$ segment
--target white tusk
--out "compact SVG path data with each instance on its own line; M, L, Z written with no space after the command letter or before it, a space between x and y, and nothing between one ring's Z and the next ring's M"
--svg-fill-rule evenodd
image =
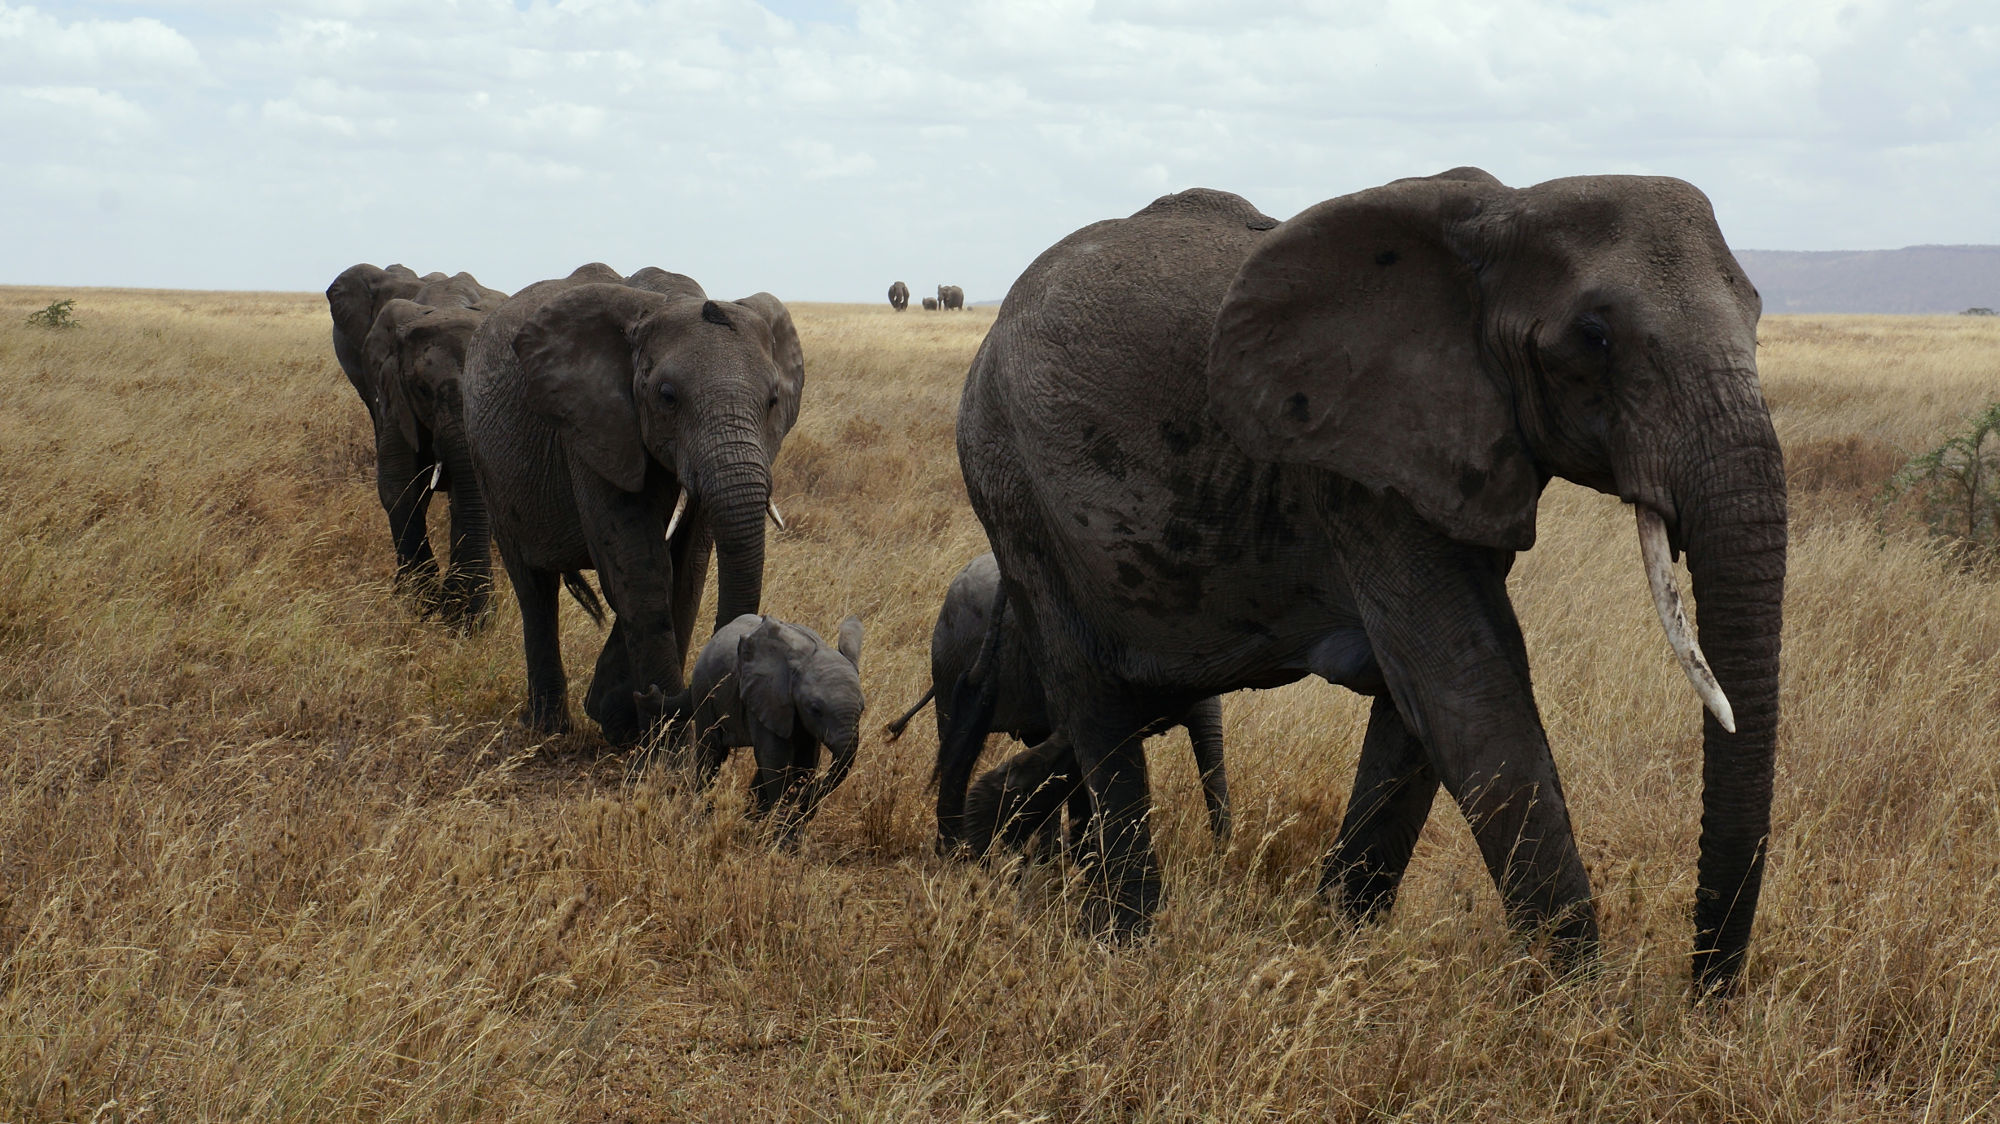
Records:
M441 481L443 467L441 461L434 464L434 469L429 484L429 491L436 491Z
M1736 726L1732 708L1701 651L1688 625L1674 578L1669 544L1663 519L1658 513L1642 505L1635 505L1637 528L1644 568L1656 609L1668 641L1698 696L1727 732L1736 733Z
M684 487L679 493L676 505L671 515L666 531L666 539L671 540L686 510L689 495Z
M785 523L774 502L767 500L767 514L779 531L785 530Z

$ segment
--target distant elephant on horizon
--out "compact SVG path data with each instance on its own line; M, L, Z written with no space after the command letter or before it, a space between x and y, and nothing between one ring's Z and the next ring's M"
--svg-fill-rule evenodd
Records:
M466 429L495 540L520 605L528 683L527 726L550 734L568 729L567 688L558 632L558 585L566 586L588 613L602 621L603 607L579 572L593 568L615 618L585 699L585 710L613 744L633 744L652 732L665 716L663 699L680 692L712 547L718 564L717 628L760 607L767 517L783 528L771 499L771 464L798 416L806 367L786 305L767 292L732 301L711 300L693 279L651 267L626 278L600 263L527 287L486 318L471 340L464 377Z
M939 306L937 298L933 297L921 297L923 309L927 311L934 311L938 310Z
M893 282L888 291L888 299L892 309L898 312L904 311L908 307L910 296L909 290L906 284L901 280Z
M987 738L957 737L954 719L967 700L960 698L960 686L981 656L1000 575L994 555L988 551L970 562L952 579L934 625L931 642L931 687L912 707L884 728L894 741L925 705L935 703L938 753L932 779L938 788L939 822L962 822L962 833L953 841L973 856L985 853L996 838L1019 848L1044 829L1057 828L1066 805L1069 813L1068 843L1082 841L1090 814L1089 796L1066 745L1054 737L1043 687L1011 606L1005 609L994 647L983 657L991 662L996 694L983 731L1004 733L1028 747L986 774L968 796L967 787ZM1189 733L1213 837L1220 843L1230 836L1230 812L1223 752L1220 700L1212 697L1192 705L1182 723ZM1030 787L1013 782L1021 776L1034 778Z
M956 285L939 285L937 301L942 310L964 310L964 294L962 288Z

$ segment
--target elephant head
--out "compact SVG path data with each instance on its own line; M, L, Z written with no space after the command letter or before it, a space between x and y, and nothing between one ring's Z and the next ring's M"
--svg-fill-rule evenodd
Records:
M424 446L428 435L454 434L462 450L463 409L460 382L468 341L483 319L482 314L465 308L425 306L410 300L397 299L385 304L368 336L365 351L368 367L374 374L375 406L383 424L397 427L412 450Z
M1399 182L1315 205L1276 228L1239 269L1217 318L1208 363L1212 414L1254 456L1316 466L1377 493L1396 493L1419 515L1457 541L1516 551L1533 544L1538 494L1553 475L1617 496L1636 507L1647 569L1671 639L1708 704L1695 968L1702 985L1728 986L1740 966L1759 892L1768 834L1778 703L1779 644L1787 543L1787 498L1781 454L1757 381L1755 347L1761 301L1724 242L1706 197L1681 180L1616 176L1563 179L1516 191L1473 168ZM1685 630L1668 574L1669 551L1686 551L1713 679Z
M365 341L377 315L390 300L414 298L427 282L405 266L393 264L385 269L362 262L342 271L325 291L333 324L332 335L337 360L364 400L372 406L373 397L366 385Z
M507 299L507 293L484 286L469 273L462 271L447 278L435 274L425 279L424 283L413 298L419 304L441 308L461 308L483 313L491 312Z
M770 619L737 641L736 672L746 715L777 735L795 734L795 726L830 751L831 761L824 775L812 780L800 799L800 821L810 818L821 800L839 786L851 769L859 743L861 718L864 705L858 670L864 629L858 619L850 615L840 624L837 647L831 651L809 634Z
M777 518L770 499L771 464L798 414L804 375L803 353L789 313L777 298L764 292L732 302L710 301L690 278L655 270L638 288L624 283L578 285L542 305L515 332L510 344L520 364L530 407L553 422L572 461L625 492L640 493L661 470L659 483L678 489L677 509L698 512L714 537L718 561L717 627L759 608L761 593L766 512Z

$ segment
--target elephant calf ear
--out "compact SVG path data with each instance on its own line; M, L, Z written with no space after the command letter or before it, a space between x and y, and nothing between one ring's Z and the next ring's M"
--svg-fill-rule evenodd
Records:
M805 374L803 352L789 312L783 302L768 292L760 292L733 303L754 310L770 330L770 352L781 373L781 432L788 432L797 419Z
M644 486L648 457L641 438L633 396L633 346L629 335L639 321L666 301L660 295L620 284L580 284L545 303L516 330L511 346L523 372L530 408L556 422L566 448L602 477L626 492L639 492Z
M857 617L850 615L841 622L838 632L837 649L858 671L864 632L863 625Z
M792 686L792 652L782 624L766 617L763 624L738 640L736 669L739 681L739 693L752 718L773 732L783 735L791 733L793 721Z
M1209 357L1209 405L1220 424L1255 458L1313 464L1376 491L1397 491L1425 519L1460 541L1510 549L1532 546L1539 481L1515 424L1510 392L1481 366L1477 280L1447 239L1449 229L1507 191L1475 180L1432 179L1400 182L1322 203L1278 226L1241 267L1218 314Z

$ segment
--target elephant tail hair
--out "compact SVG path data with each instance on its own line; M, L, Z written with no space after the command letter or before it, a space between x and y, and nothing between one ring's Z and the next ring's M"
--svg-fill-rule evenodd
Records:
M898 718L884 726L890 741L898 740L914 717L933 701L936 695L936 687L934 683L917 702Z
M580 571L569 571L561 573L561 580L577 603L596 625L603 627L606 621L606 610L601 600L596 592L583 577Z

